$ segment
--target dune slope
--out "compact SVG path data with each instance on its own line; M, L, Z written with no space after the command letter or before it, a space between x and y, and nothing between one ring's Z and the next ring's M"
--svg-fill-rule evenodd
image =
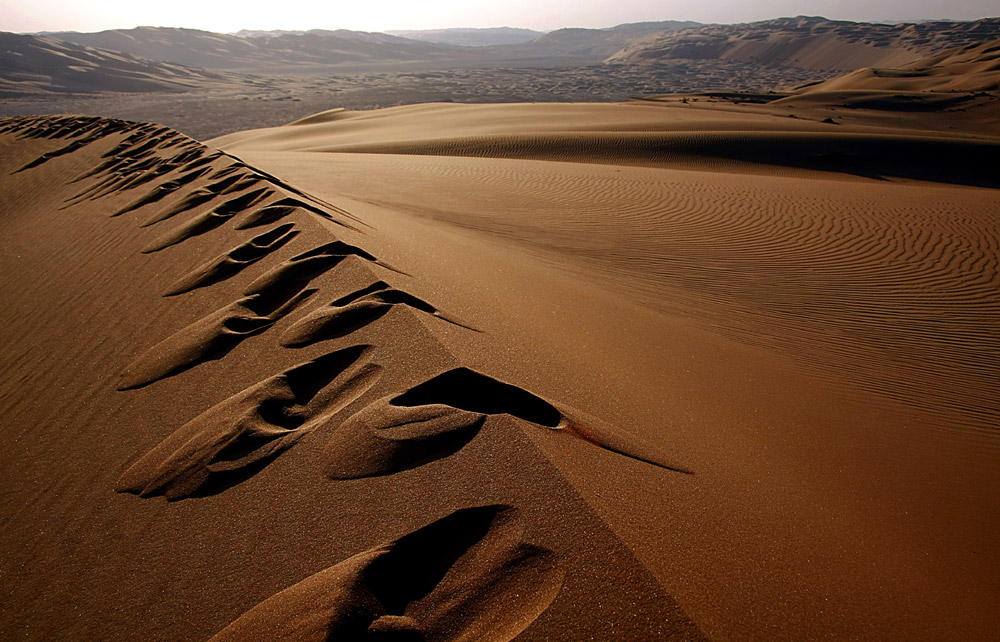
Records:
M989 41L951 48L896 69L875 68L867 67L846 75L806 87L801 93L840 91L860 91L871 90L901 92L953 92L958 91L969 92L1000 91L1000 38Z
M990 640L998 627L998 394L996 178L989 169L998 141L971 110L921 118L853 116L779 106L647 101L615 105L422 105L360 113L332 110L288 125L199 143L163 127L88 117L40 117L0 120L0 286L4 295L0 406L4 415L0 570L10 586L0 606L0 633L13 639L291 639L536 640L769 640L836 639Z
M835 633L838 639L989 639L995 626L997 554L989 553L991 527L1000 521L995 503L1000 345L994 332L999 288L995 223L1000 201L991 167L998 143L973 110L921 116L800 110L782 106L675 101L608 105L419 105L360 113L334 111L278 128L238 133L212 143L372 222L380 257L404 271L426 276L410 293L483 332L471 335L442 325L442 341L470 365L629 429L651 446L685 455L665 462L692 472L693 485L679 490L665 475L632 459L604 463L544 441L545 432L530 435L707 634L722 639L814 639ZM447 419L472 426L472 417Z
M699 639L702 635L653 576L608 528L533 442L532 431L570 451L630 461L686 485L682 454L652 446L620 425L600 421L561 402L463 364L436 336L442 327L472 335L478 332L453 313L408 292L417 280L365 247L374 228L349 212L164 127L88 117L36 117L0 121L0 220L7 245L2 255L3 361L2 571L9 588L0 611L0 630L7 639L327 639L329 635L438 640Z

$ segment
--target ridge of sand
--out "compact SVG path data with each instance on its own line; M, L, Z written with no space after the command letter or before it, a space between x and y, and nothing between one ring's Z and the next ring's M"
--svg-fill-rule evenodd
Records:
M634 458L683 482L690 476L667 471L673 460L637 437L561 404L461 365L434 336L438 324L475 334L451 315L406 292L411 278L363 249L366 225L347 212L164 127L88 117L37 117L1 121L5 292L3 398L4 440L3 574L17 591L6 596L0 630L18 639L248 639L326 639L329 631L440 640L699 639L699 631L525 435L542 430L569 449L597 449L607 457Z

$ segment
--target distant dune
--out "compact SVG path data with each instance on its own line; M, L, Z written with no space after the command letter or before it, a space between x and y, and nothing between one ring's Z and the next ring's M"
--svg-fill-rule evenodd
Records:
M656 36L631 44L609 58L609 62L638 63L683 58L751 61L764 64L792 65L812 69L849 70L865 66L902 66L949 47L977 44L1000 37L1000 18L989 18L971 22L931 22L891 25L828 20L824 18L799 16L737 25L709 25Z
M959 91L971 92L1000 91L1000 38L983 43L975 43L949 49L898 68L863 68L852 73L804 88L804 93L840 91L862 91L869 90L898 92Z
M83 45L119 51L146 58L199 67L219 69L264 69L294 65L304 66L367 62L394 62L462 56L461 49L401 38L385 34L340 30L314 30L303 32L284 32L244 37L192 29L141 27L136 29L116 30L93 33L59 32L47 36Z
M863 67L900 69L951 47L973 47L1000 37L1000 19L891 25L834 21L800 16L739 25L705 25L675 21L632 23L601 29L565 28L542 34L520 30L444 30L437 37L430 32L412 33L412 38L347 30L259 31L222 34L190 29L145 27L90 33L61 32L37 36L0 35L9 45L1 55L4 65L0 78L7 94L49 92L213 91L224 85L229 92L301 83L300 89L325 95L324 84L339 92L345 87L339 81L363 73L408 73L407 86L421 74L446 73L460 76L465 70L494 70L495 81L507 85L512 75L542 76L550 91L529 82L511 87L509 99L552 100L551 91L601 95L591 88L594 82L613 85L618 77L629 74L636 76L631 93L615 93L614 99L666 91L704 88L703 76L712 74L710 62L730 64L715 72L719 81L746 87L748 74L757 76L756 91L775 89L774 77L786 77L789 85ZM456 85L456 100L464 100L466 79L458 76L450 84ZM423 100L442 100L441 89L428 89ZM488 76L474 81L490 94L494 88ZM392 78L358 81L381 88ZM423 84L448 86L449 82L436 76ZM970 87L990 88L989 78ZM942 88L966 88L945 83ZM236 74L256 74L255 79Z
M344 30L276 31L243 32L233 35L189 29L144 27L93 33L58 32L45 35L78 44L119 51L145 58L214 69L264 70L278 68L369 63L430 62L473 65L495 65L501 62L530 61L534 64L570 60L578 64L596 64L638 38L693 26L692 22L665 21L624 24L604 29L560 29L546 34L517 30L450 30L411 33L414 37Z
M224 80L219 74L171 63L138 58L121 52L102 50L61 41L54 38L12 34L0 32L0 93L51 92L79 92L84 93L182 91L196 88L201 89Z

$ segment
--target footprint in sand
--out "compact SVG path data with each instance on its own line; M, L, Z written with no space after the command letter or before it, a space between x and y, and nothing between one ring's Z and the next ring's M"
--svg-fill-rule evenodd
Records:
M392 288L385 282L380 281L344 296L310 313L287 329L280 340L283 346L296 348L311 345L318 342L343 336L379 319L387 313L395 306L406 306L412 309L435 317L452 324L469 329L471 328L444 314L430 304L408 293Z
M274 191L266 187L262 187L227 201L209 211L194 217L190 220L169 232L146 248L142 250L143 255L160 251L194 237L212 231L255 204L273 195Z
M554 551L522 541L524 526L517 510L504 504L462 509L387 544L358 554L285 589L251 609L213 637L209 642L295 640L299 641L358 640L461 642L508 642L518 636L548 608L561 590L565 574Z
M669 461L666 455L646 442L576 410L549 402L523 389L500 381L466 368L457 368L438 375L401 394L385 397L373 402L346 421L332 434L324 450L324 473L334 479L352 479L389 474L417 467L455 453L475 437L490 415L510 415L524 422L570 435L600 448L663 468L680 472L688 472Z
M139 388L166 377L175 375L206 361L222 358L243 341L268 329L313 294L316 290L305 290L311 280L332 269L348 257L356 257L382 265L375 257L354 246L336 240L318 247L290 259L270 270L248 285L242 298L193 323L152 347L126 368L119 385L119 390Z
M311 430L325 422L362 395L379 380L381 369L371 361L374 350L371 346L359 345L331 353L295 367L251 387L216 405L184 425L130 467L120 478L116 490L140 495L144 497L163 495L169 500L213 494L226 489L254 475Z
M261 234L196 268L170 286L162 296L174 296L214 284L231 277L283 246L298 234L293 224L289 223L277 227Z

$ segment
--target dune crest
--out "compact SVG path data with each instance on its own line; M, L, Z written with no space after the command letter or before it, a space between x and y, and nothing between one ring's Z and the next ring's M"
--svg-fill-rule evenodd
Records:
M421 392L415 383L463 366L436 333L482 335L438 306L432 293L411 294L420 281L381 258L371 222L268 174L162 127L93 118L53 117L0 121L2 181L21 205L2 221L21 244L23 226L41 226L57 253L33 242L0 261L58 257L46 286L81 315L65 326L48 326L21 281L4 280L16 301L6 319L18 346L49 351L32 338L46 326L63 348L62 358L11 356L5 378L23 367L63 392L50 404L22 404L17 395L3 397L17 426L50 425L62 444L40 441L53 454L39 465L64 461L62 491L37 491L33 474L22 478L23 491L53 498L84 532L58 547L61 562L78 570L83 588L45 585L41 598L12 606L25 615L11 626L31 639L118 637L166 625L181 638L326 639L331 630L347 636L449 640L541 639L619 633L636 642L669 633L700 640L697 628L515 423L496 421L496 429L480 431L493 415L418 400L400 411L428 419L414 431L441 435L450 457L432 437L423 441L436 469L413 467L403 485L390 475L337 481L324 474L324 446L345 419L400 391ZM67 628L48 610L91 591L94 586L114 600L94 603L101 616L78 619ZM93 551L107 543L107 520L138 528L115 537L118 556ZM154 575L175 583L170 602L136 582ZM293 350L281 344L295 326L309 340ZM46 540L10 552L31 550L45 559L55 551ZM589 587L596 581L618 586L614 595L601 597ZM194 551L207 555L196 567L176 563ZM18 517L3 538L18 542L23 534ZM412 533L380 548L378 543L399 529ZM405 465L412 465L416 439L404 449ZM195 569L216 586L183 577ZM93 503L68 489L94 489ZM42 205L34 205L39 182L47 184ZM123 615L104 617L112 602ZM489 482L469 485L469 473ZM253 560L242 556L252 540ZM309 309L311 300L334 302Z
M285 224L266 231L197 268L171 285L163 296L175 296L199 288L208 286L231 277L280 248L293 239L298 233L293 224Z

